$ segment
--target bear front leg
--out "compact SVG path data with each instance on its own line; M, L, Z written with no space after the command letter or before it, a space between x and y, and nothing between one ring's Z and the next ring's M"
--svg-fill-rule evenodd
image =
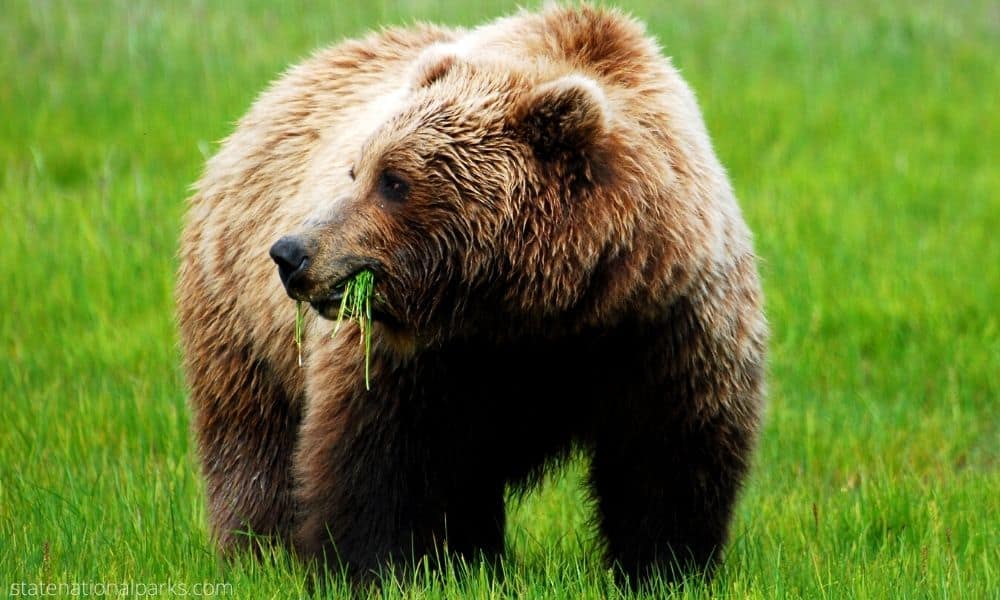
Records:
M389 568L404 568L425 557L434 560L450 557L499 556L504 544L503 481L488 479L475 470L475 457L455 449L447 451L439 445L442 424L416 408L400 406L400 402L420 402L411 393L389 390L389 378L373 378L373 391L364 392L362 373L328 379L322 389L333 395L325 398L311 397L303 422L296 462L298 504L301 514L294 547L303 559L315 560L333 570L345 569L354 581L365 581ZM355 389L346 389L343 381L350 381Z
M195 414L194 428L206 483L209 517L214 536L224 552L251 546L254 535L272 536L283 542L290 540L294 515L291 460L295 446L300 412L298 405L289 398L265 361L252 358L249 350L203 340L206 347L199 360L188 364L191 399Z
M606 543L608 559L636 584L658 573L667 581L677 580L688 572L701 571L710 575L721 557L736 496L747 469L747 460L754 436L753 429L726 422L722 417L710 422L680 424L646 431L620 431L597 441L592 465L591 484L597 498L600 529Z

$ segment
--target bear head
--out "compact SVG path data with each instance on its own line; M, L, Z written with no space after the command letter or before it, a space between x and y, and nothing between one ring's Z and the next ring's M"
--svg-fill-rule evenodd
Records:
M302 228L281 239L271 250L289 296L309 303L323 317L335 320L346 282L363 269L372 270L377 284L373 315L390 336L430 342L471 335L515 336L567 324L566 314L589 302L587 296L606 292L595 288L596 272L622 245L633 211L614 183L615 173L609 157L616 157L625 142L616 130L615 115L602 85L595 77L538 62L494 58L475 61L433 46L411 66L396 108L355 151L342 197L332 198Z

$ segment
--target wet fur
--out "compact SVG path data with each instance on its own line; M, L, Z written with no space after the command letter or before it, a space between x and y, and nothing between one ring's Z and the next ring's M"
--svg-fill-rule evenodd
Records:
M750 237L689 89L637 23L619 13L583 7L522 14L468 32L423 26L388 30L324 50L284 75L257 102L206 168L187 215L177 288L178 316L214 535L226 553L249 545L242 529L290 543L300 555L365 577L390 562L401 564L444 547L454 554L498 557L504 550L504 488L529 488L546 465L578 446L591 456L590 486L608 559L636 580L656 571L670 576L676 567L710 568L721 556L736 495L748 468L763 404L763 368L767 333ZM332 278L342 257L370 253L387 266L379 287L399 324L376 324L372 342L372 390L366 393L357 327L349 326L330 340L330 322L308 315L304 368L298 368L291 334L294 311L266 254L271 242L294 230L310 231L320 248L312 278L319 287ZM376 175L387 161L416 178L405 206L387 206L374 195Z

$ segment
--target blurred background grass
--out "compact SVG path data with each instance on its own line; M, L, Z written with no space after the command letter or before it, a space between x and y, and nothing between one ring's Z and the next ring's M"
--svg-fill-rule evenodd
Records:
M680 595L994 597L1000 586L1000 310L1000 172L997 168L1000 12L995 2L645 2L620 3L646 23L698 94L711 132L757 238L773 331L769 414L755 470L739 508L727 564L715 582L673 590ZM219 563L206 538L201 485L190 445L171 298L183 202L205 159L266 83L315 48L384 24L427 20L468 26L515 9L512 2L447 3L434 0L345 2L55 1L8 0L0 6L0 347L0 588L19 581L228 581L239 595L294 596L304 592L302 569L280 552L264 562ZM508 576L500 580L474 566L465 578L422 576L385 590L386 596L490 596L601 597L617 594L594 550L579 462L512 507Z

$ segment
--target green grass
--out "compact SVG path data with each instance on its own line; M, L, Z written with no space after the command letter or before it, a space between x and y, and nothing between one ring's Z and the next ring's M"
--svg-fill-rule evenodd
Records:
M375 277L371 270L362 270L347 282L343 289L343 294L336 321L331 337L337 333L345 317L358 323L360 330L361 343L364 348L365 373L365 387L370 390L370 363L372 320L371 302L374 295Z
M710 130L756 236L773 330L769 411L755 470L738 509L727 563L711 585L693 581L676 594L687 597L995 597L1000 585L1000 187L997 92L1000 87L1000 23L994 2L748 2L627 2L655 33L699 95ZM283 597L307 594L306 571L280 550L260 561L220 562L207 539L202 487L194 461L172 312L172 289L183 200L207 156L270 78L317 46L384 24L420 19L469 24L510 11L512 3L403 1L289 3L8 0L0 8L0 280L4 312L0 325L0 590L18 582L224 582L240 597ZM419 571L409 580L384 587L386 597L605 597L619 595L597 555L581 480L586 465L578 459L536 493L512 504L506 579L473 563L462 578Z

